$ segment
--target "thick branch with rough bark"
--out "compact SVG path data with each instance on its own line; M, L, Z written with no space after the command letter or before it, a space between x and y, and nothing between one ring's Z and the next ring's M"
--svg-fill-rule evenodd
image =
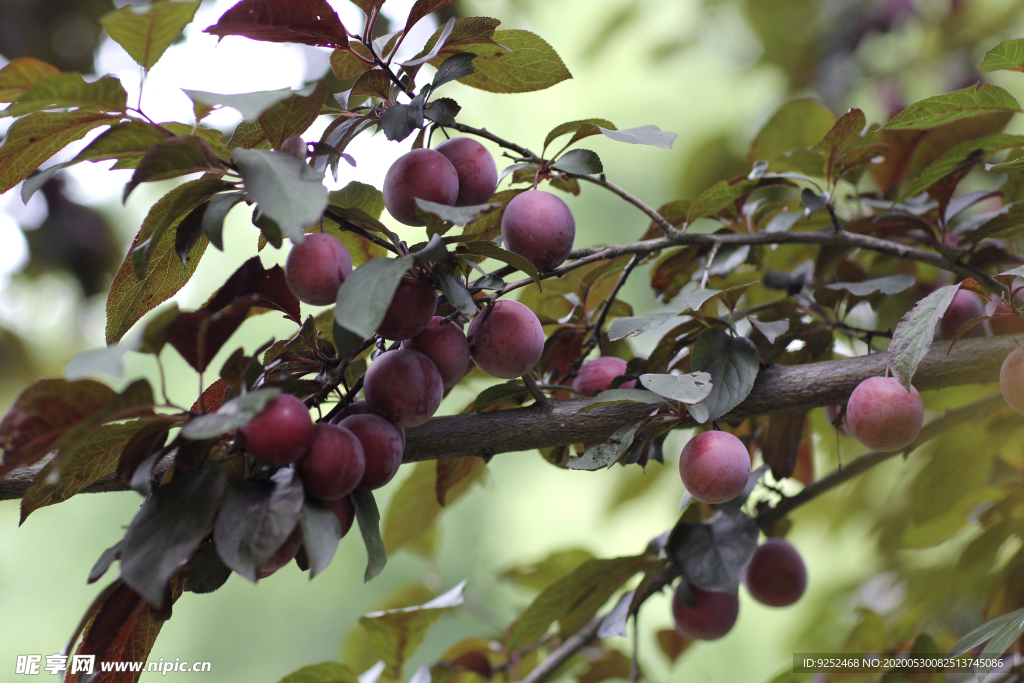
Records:
M408 429L404 462L413 462L449 457L482 456L606 440L619 428L639 421L654 409L650 404L627 403L605 406L583 413L578 410L595 399L575 399L564 401L551 401L549 409L536 406L493 412L437 417L422 426ZM725 421L808 409L844 403L854 389L864 378L884 374L887 354L873 354L867 356L795 366L771 366L763 368L746 400L725 417ZM996 381L1003 358L1019 345L1016 337L1008 335L993 338L961 340L947 356L948 342L936 342L918 369L913 382L920 391ZM42 465L37 465L15 471L0 479L0 500L21 498ZM124 490L127 486L111 478L105 478L87 488L86 492Z

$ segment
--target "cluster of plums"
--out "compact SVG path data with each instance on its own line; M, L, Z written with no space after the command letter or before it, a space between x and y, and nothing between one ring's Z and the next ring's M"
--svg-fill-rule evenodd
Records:
M763 604L774 607L788 606L796 602L804 593L807 582L806 568L797 550L788 542L780 538L770 538L756 549L744 573L743 580L751 596ZM703 590L682 581L673 595L672 610L677 630L686 637L697 640L715 640L724 636L731 630L737 619L739 607L739 596L732 593Z
M496 165L492 156L479 142L470 138L459 137L445 141L433 149L423 148L411 151L394 162L386 175L383 187L384 203L390 214L401 223L412 226L425 225L416 212L416 198L448 206L471 206L486 203L495 191L498 180ZM565 261L571 251L575 236L575 220L569 207L557 196L541 190L528 190L517 195L509 202L502 217L501 232L506 249L524 257L542 271L554 269Z

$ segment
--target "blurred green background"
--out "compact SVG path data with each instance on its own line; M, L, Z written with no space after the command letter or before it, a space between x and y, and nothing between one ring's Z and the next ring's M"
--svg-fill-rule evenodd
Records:
M1024 35L1024 3L1012 0L459 0L451 9L460 16L485 15L540 34L557 49L575 78L542 92L515 96L486 94L456 84L447 92L464 106L460 119L537 150L547 131L566 120L601 116L624 128L652 123L680 135L672 151L591 139L611 179L653 205L696 195L715 181L749 171L746 145L775 108L791 97L817 96L838 114L855 105L877 122L919 98L971 85L982 77L973 67L998 40ZM676 521L683 489L674 470L685 432L670 437L665 465L589 473L556 470L535 453L506 453L491 460L486 479L441 515L433 560L402 549L376 581L363 585L364 552L356 531L344 539L334 564L312 583L292 565L254 587L235 575L216 594L183 596L159 638L150 659L212 661L211 681L272 681L308 663L346 657L346 640L361 614L391 603L393 594L439 594L466 578L466 605L433 629L409 671L464 637L500 631L534 595L499 577L509 567L540 560L553 550L579 546L603 558L638 552ZM838 651L866 608L886 615L901 605L907 589L895 567L949 561L971 536L969 528L941 546L896 560L882 539L883 517L924 457L918 453L910 462L894 461L795 513L791 539L809 564L810 586L803 600L785 611L765 608L742 594L739 625L722 641L693 646L673 668L654 643L653 632L671 626L667 597L651 599L641 614L641 653L650 681L767 681L791 665L793 651ZM0 197L0 404L6 406L34 377L59 376L69 357L102 344L104 290L146 211L171 185L140 187L125 207L118 202L127 171L110 174L87 163L24 207L16 189ZM17 655L59 652L101 585L87 586L84 579L101 552L118 540L141 502L135 493L86 495L37 511L19 528L18 501L0 501L0 679L11 679ZM180 86L225 93L299 86L326 71L326 51L229 39L220 44L200 32L232 3L205 2L194 24L151 72L142 108L158 119L192 120ZM6 0L0 4L0 55L7 60L28 54L83 73L115 73L137 92L139 74L122 50L99 32L96 17L115 6L106 0ZM578 220L577 246L636 240L646 228L645 217L615 197L590 186L568 201ZM227 254L210 249L190 284L175 298L184 307L198 307L232 270L256 253L256 232L239 210L226 227ZM390 162L408 148L376 136L351 146L359 168L343 168L338 186L354 179L379 185ZM195 401L199 379L170 349L165 354L171 398L187 405ZM238 338L248 350L290 333L289 325L268 315L248 320ZM837 440L821 415L815 415L817 472L835 468ZM624 294L639 313L657 308L643 272L635 275ZM958 404L987 392L973 388L925 396L931 409ZM124 380L137 376L157 377L152 358L129 354ZM453 391L441 413L458 413L487 382ZM1020 75L1000 72L985 77L1024 99ZM394 25L402 23L412 0L388 0L383 9ZM643 477L653 481L642 497L612 506ZM344 22L358 22L359 12L346 0L333 1ZM405 473L377 497L383 512ZM234 124L229 111L209 119L228 131ZM843 459L856 456L858 445L842 440ZM283 253L266 250L264 264L283 263ZM643 354L654 340L641 336L634 349ZM168 674L167 681L185 680L190 674Z

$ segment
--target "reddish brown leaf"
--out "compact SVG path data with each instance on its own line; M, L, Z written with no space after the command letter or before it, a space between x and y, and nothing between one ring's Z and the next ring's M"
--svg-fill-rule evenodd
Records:
M95 615L86 625L84 638L75 654L82 655L95 655L97 675L90 679L90 683L137 683L142 672L120 671L100 672L98 662L128 662L143 661L147 659L163 623L170 616L169 612L161 614L155 611L135 592L118 580L115 585L104 591L99 598L102 602ZM170 596L169 605L181 595L181 582L173 578L169 588ZM68 674L67 683L78 683L81 676Z
M486 467L486 463L481 458L475 457L462 457L460 458L440 458L437 462L435 490L438 504L443 507L445 506L448 492L459 484L465 482L469 479L477 479ZM462 488L457 492L461 494Z
M230 305L240 298L252 295L257 297L253 305L257 307L281 311L286 317L297 324L301 323L300 303L288 287L283 269L277 265L268 270L264 269L258 257L253 257L236 270L221 289L207 302L201 310L218 311Z
M197 414L216 412L224 402L225 393L229 386L227 382L222 379L218 379L206 389L192 407L190 412Z
M257 299L255 295L237 298L231 305L216 311L205 309L181 314L170 336L169 342L185 359L194 368L199 372L203 372L223 345L246 319L249 311Z
M793 474L804 433L804 426L806 422L806 412L789 412L776 414L769 417L764 436L760 438L762 452L764 461L771 467L772 473L776 480L789 477Z
M217 23L207 28L205 32L221 37L235 35L268 42L287 42L338 48L347 48L348 37L344 27L335 12L325 0L242 0L222 15Z
M131 482L132 477L138 466L165 444L169 430L178 424L173 421L161 419L145 422L129 439L122 450L117 465L117 474L120 479L126 482Z
M665 629L657 631L656 636L659 646L668 659L674 664L678 659L692 643L693 641L683 636L674 630Z
M92 380L66 381L62 379L44 379L29 387L18 398L0 423L0 447L5 451L0 462L0 476L16 468L34 463L55 448L63 436L79 422L104 406L117 393L108 387Z
M411 9L405 28L406 33L425 16L437 10L455 2L455 0L417 0Z

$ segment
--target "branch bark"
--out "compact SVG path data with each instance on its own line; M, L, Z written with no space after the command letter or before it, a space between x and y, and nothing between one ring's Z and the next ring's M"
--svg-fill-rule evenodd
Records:
M652 405L630 403L609 405L584 413L577 412L595 399L575 399L563 401L552 401L548 409L535 406L495 412L467 414L432 418L427 424L408 430L404 463L450 457L480 456L488 458L496 454L606 440L619 428L639 421L651 412ZM796 366L770 366L762 369L747 399L723 419L727 421L841 404L864 378L884 374L887 356L883 353L868 356ZM948 342L936 342L918 368L913 384L921 391L996 381L1003 358L1020 345L1013 335L990 338L961 340L947 356ZM15 471L0 479L0 500L21 498L42 465L37 465ZM87 488L85 492L123 490L126 485L106 477Z

